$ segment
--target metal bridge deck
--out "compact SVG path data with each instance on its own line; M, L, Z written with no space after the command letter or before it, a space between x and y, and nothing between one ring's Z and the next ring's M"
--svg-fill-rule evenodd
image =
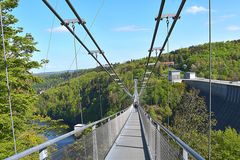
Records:
M141 128L138 112L134 109L133 110L130 116L121 132L119 136L116 140L113 146L110 150L108 154L105 159L108 160L141 160L148 159L147 149L142 136L143 134Z

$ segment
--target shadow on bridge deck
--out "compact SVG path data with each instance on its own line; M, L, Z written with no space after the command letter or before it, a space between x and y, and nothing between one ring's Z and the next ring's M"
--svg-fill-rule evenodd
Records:
M109 152L105 159L108 160L138 160L149 159L149 157L146 144L142 135L143 135L140 122L139 115L136 109L133 109L133 110L121 132Z

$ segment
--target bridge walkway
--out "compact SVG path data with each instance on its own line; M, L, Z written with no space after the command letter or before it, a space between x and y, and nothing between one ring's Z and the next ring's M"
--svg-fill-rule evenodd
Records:
M109 152L105 159L108 160L135 160L144 160L149 159L149 158L146 145L144 140L141 126L138 111L134 108L127 121L119 135Z

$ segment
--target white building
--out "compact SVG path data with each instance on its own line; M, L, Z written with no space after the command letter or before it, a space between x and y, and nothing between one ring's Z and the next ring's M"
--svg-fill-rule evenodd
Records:
M178 70L171 70L173 71L169 71L168 76L168 80L172 82L181 82L182 81L180 77L180 71Z
M184 76L184 79L195 79L196 77L195 72L186 72Z

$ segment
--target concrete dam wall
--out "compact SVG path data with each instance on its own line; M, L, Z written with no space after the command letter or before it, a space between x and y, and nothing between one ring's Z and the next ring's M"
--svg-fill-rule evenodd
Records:
M238 84L232 84L228 82L224 81L218 81L214 82L213 80L212 85L212 110L217 121L217 124L216 129L220 129L222 130L229 126L236 129L239 133L240 131L240 85ZM190 80L182 80L191 88L195 88L200 90L200 96L206 97L205 98L208 107L209 103L209 85L208 80L194 80L188 79Z

